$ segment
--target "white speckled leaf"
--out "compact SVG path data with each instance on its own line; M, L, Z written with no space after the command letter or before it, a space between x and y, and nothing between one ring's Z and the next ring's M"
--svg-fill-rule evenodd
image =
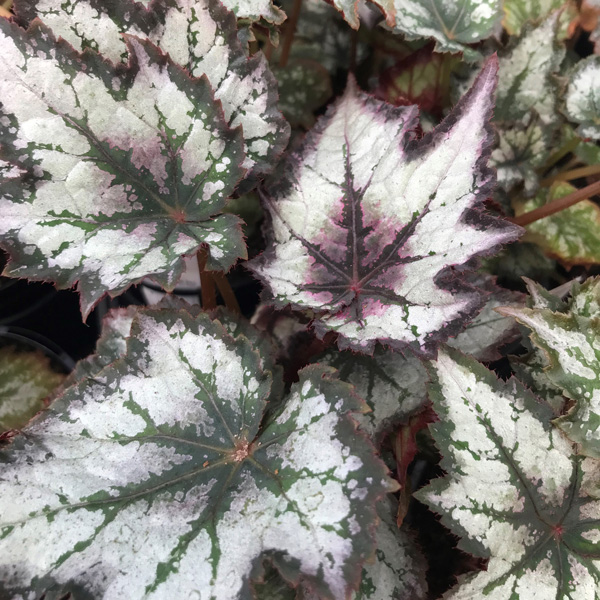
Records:
M329 73L319 62L308 59L290 59L284 68L278 67L273 70L279 85L279 107L293 128L300 126L308 129L314 125L315 119L314 112L326 103L332 95L331 77Z
M498 186L506 192L510 192L515 186L522 184L526 196L534 195L539 185L538 169L544 165L552 150L555 132L554 128L545 125L537 116L532 114L519 121L499 123L496 127L498 134L498 142L491 154L490 164L497 169Z
M411 346L418 352L429 352L437 340L459 332L465 319L473 315L482 305L480 295L451 274L450 269L519 236L520 229L483 212L481 205L493 186L493 173L486 168L491 135L488 128L495 82L496 62L491 58L470 91L435 131L415 141L416 107L392 107L359 91L351 81L345 93L307 136L298 154L291 155L281 171L280 179L269 184L263 199L273 223L270 248L250 266L267 284L276 306L290 305L316 311L315 329L320 337L329 331L339 332L338 345L371 353L377 340L395 347Z
M580 444L580 452L585 455L600 458L600 309L600 279L596 278L573 286L572 295L566 312L554 312L547 308L501 308L502 314L512 316L532 330L531 338L534 344L546 352L551 364L546 372L548 378L577 403L568 414L558 419L556 423L566 434L569 438Z
M0 88L2 107L0 126L4 157L28 172L24 177L2 182L0 240L11 256L7 275L53 281L62 288L78 284L84 316L106 292L116 295L149 274L168 290L173 288L183 268L181 255L195 252L204 243L210 250L208 268L226 270L247 253L237 217L219 214L244 171L240 167L244 154L240 131L229 130L206 79L192 80L150 43L129 36L131 63L127 69L116 68L93 55L79 55L63 42L57 43L44 27L35 23L27 33L3 19L0 23L0 41L3 78Z
M115 63L128 61L128 53L123 32L149 39L194 77L206 75L215 93L215 98L221 101L226 120L232 128L242 125L246 156L243 165L253 175L261 175L271 170L287 143L290 129L277 108L277 85L261 52L248 59L238 39L235 17L216 0L160 0L147 9L132 0L21 0L17 0L14 7L22 19L29 21L38 16L52 29L56 36L62 36L77 49L91 47Z
M489 558L487 570L460 578L458 586L445 597L454 600L532 600L536 599L593 600L600 595L600 501L591 499L587 492L594 486L593 460L574 455L570 442L550 422L554 415L549 406L540 402L515 379L503 382L477 362L452 349L439 352L437 361L431 363L432 384L431 397L441 421L430 426L434 438L443 455L442 466L448 475L431 483L416 495L442 516L442 521L462 538L459 546L474 555Z
M549 379L547 375L547 371L550 364L544 352L538 348L534 348L532 352L522 356L510 356L509 361L516 378L527 386L535 395L544 400L551 406L556 416L560 415L564 409L565 399L562 390Z
M468 46L488 37L500 19L501 13L501 2L497 0L465 0L458 2L443 0L394 0L395 18L394 30L405 35L410 39L421 37L433 38L436 42L436 52L463 52L465 60L476 60L479 54Z
M343 16L346 21L353 29L357 30L360 25L360 19L359 8L362 0L332 0L331 3ZM395 20L395 13L396 9L394 4L394 0L369 0L379 6L386 18L387 23L390 27L394 26ZM362 4L366 7L366 2Z
M533 109L539 117L543 125L547 126L557 120L556 108L557 88L553 75L557 73L565 53L565 47L557 40L557 12L536 27L525 27L521 36L505 51L499 56L499 78L495 116L495 122L524 120Z
M425 578L426 565L425 560L411 536L405 529L399 529L396 523L397 502L383 501L378 504L377 512L381 520L376 532L376 548L375 557L364 566L360 588L351 596L351 600L425 600L427 596L427 584ZM296 600L320 600L320 596L316 595L307 585L301 585Z
M422 409L427 401L426 383L427 375L421 361L409 353L405 356L397 352L377 348L372 357L349 352L329 351L317 357L316 362L329 365L337 369L342 380L354 385L359 396L365 400L372 412L355 416L361 429L369 434L376 442L380 442L383 436L389 429Z
M501 306L523 306L526 297L521 293L506 289L496 285L494 279L488 275L481 275L475 281L476 286L487 292L489 295L482 310L465 329L454 338L448 340L448 345L468 354L481 361L493 361L501 358L500 350L503 346L520 338L521 336L513 320L498 314L495 309Z
M247 19L251 21L258 21L262 19L275 25L280 25L287 18L285 12L273 4L273 0L223 0L223 5L235 14L237 18L243 19Z
M0 352L0 433L10 429L21 429L39 411L44 407L44 399L64 380L64 375L55 372L51 367L49 359L40 352L24 352L12 347L1 347Z
M591 56L578 62L571 72L565 98L565 113L570 120L579 124L577 131L581 137L600 140L600 56Z
M217 600L249 598L251 578L268 555L289 583L296 583L301 575L325 597L342 598L357 584L363 562L375 548L370 532L376 521L375 506L379 498L396 487L365 437L358 435L348 412L365 410L348 385L332 379L333 370L318 366L306 368L279 411L263 422L272 377L261 369L259 354L245 337L231 338L221 325L201 314L195 318L185 311L149 310L134 318L125 356L94 376L66 390L61 397L1 454L0 589L1 594L64 594L109 599L210 597Z

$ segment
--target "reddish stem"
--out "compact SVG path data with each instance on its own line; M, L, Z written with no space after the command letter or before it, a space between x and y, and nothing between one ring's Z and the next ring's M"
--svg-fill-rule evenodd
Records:
M206 247L202 247L198 252L197 259L200 277L202 307L206 312L216 308L216 291L213 276L211 273L206 271L206 264L208 257L208 250Z
M563 197L557 199L541 207L508 220L518 225L523 227L570 207L579 202L600 193L600 181L598 181Z
M285 67L288 61L291 48L294 38L296 28L302 5L302 0L294 0L292 11L287 25L283 44L279 61L279 67Z

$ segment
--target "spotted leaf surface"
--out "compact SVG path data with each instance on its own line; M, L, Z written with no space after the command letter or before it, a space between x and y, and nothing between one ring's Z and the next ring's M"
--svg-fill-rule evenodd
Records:
M235 14L238 19L247 19L251 21L258 21L263 19L269 23L276 25L280 25L287 18L285 12L273 4L272 0L224 0L222 4Z
M576 283L573 288L573 295L565 312L555 312L548 308L501 308L503 314L512 316L532 330L531 338L532 342L547 353L550 363L549 368L546 372L548 378L576 402L570 412L556 421L557 425L573 440L581 445L581 453L600 459L600 282L597 278L588 280L580 286Z
M56 372L51 368L49 359L39 352L24 352L12 347L1 347L0 352L0 433L10 429L19 429L25 426L30 419L44 407L44 399L64 380L64 375Z
M534 242L544 249L546 253L568 265L600 263L600 208L592 200L584 200L562 211L526 226L527 233L525 239ZM549 189L544 189L533 198L515 205L515 214L518 215L529 212L550 202L576 191L575 187L567 183L556 183Z
M510 47L499 56L499 78L495 116L495 120L509 122L522 120L529 116L532 110L538 115L543 125L547 126L557 120L556 108L557 96L555 77L565 54L564 46L557 39L557 21L558 15L555 13L536 27L527 26Z
M546 160L550 154L555 131L546 125L536 115L528 115L521 121L497 124L498 142L492 152L490 164L497 169L498 187L508 193L515 187L522 184L526 197L534 194L539 186L539 180L538 169L544 165Z
M577 131L581 137L600 140L600 56L591 56L577 64L571 73L565 99L565 113L570 120L579 124Z
M534 350L526 355L517 357L513 356L509 357L511 367L517 379L523 383L538 397L546 401L552 408L557 417L561 414L564 408L565 398L561 389L551 381L547 374L549 363L545 353L540 348L534 348Z
M273 70L278 81L280 94L279 107L288 120L292 127L302 126L308 129L314 125L315 120L314 111L318 109L328 101L332 94L331 78L329 73L319 62L308 59L291 59L284 68L277 68Z
M354 385L359 396L366 401L371 411L363 415L356 415L355 419L359 422L360 428L379 442L385 433L392 427L423 408L427 400L426 384L427 375L420 361L411 354L404 356L400 353L378 348L371 357L346 351L342 352L329 351L317 357L316 362L336 367L342 380Z
M489 36L501 17L501 3L497 0L464 0L464 2L449 2L442 0L394 0L395 18L394 30L405 35L410 39L421 37L433 38L436 42L436 50L440 52L463 52L465 60L472 60L477 58L478 54L468 46Z
M243 147L240 131L229 129L205 79L193 81L151 44L129 37L132 63L127 70L117 69L93 56L80 56L64 42L57 43L43 27L36 25L27 33L4 20L0 24L3 70L0 98L3 104L1 122L4 155L27 171L28 175L2 183L0 239L12 257L6 271L9 276L51 280L63 288L78 284L84 316L106 292L116 295L148 274L169 290L173 288L184 266L180 255L195 252L202 243L209 247L208 268L226 270L247 253L237 217L219 214L242 174Z
M462 538L459 546L474 555L489 558L487 570L460 578L459 585L446 596L453 599L529 600L536 598L560 598L564 600L595 599L600 593L600 502L588 496L594 484L594 461L574 455L571 444L550 422L554 415L550 407L538 400L515 379L503 382L477 362L450 349L439 353L437 361L431 363L432 382L431 397L441 421L429 427L444 458L441 464L448 475L435 481L417 493L417 497L443 516L442 521Z
M12 595L74 592L94 598L181 598L194 596L219 599L249 598L251 579L268 555L288 582L297 583L300 574L325 597L344 598L355 583L363 562L375 549L370 533L376 521L375 502L395 486L365 437L358 434L348 411L364 411L364 406L347 385L331 379L332 370L316 367L305 369L278 413L261 423L271 384L271 375L260 368L260 356L246 338L231 339L219 323L182 311L148 311L134 318L125 356L99 373L70 388L2 454L0 549L0 591Z
M479 294L450 275L450 266L460 264L519 236L520 229L485 214L479 206L490 192L494 174L486 168L490 139L488 123L491 114L496 65L492 58L472 88L445 121L420 141L415 141L416 107L395 108L358 91L351 81L345 93L309 133L299 152L288 159L278 180L270 184L263 200L273 222L270 248L250 266L268 285L275 304L311 309L321 317L315 323L317 333L339 332L339 346L371 352L377 340L395 347L411 346L418 352L428 352L435 340L457 332L465 318L472 315L482 304Z
M492 278L488 276L482 276L477 279L478 287L488 292L488 297L482 310L468 326L456 338L448 340L448 345L474 357L478 360L485 361L497 360L501 358L500 349L505 345L520 338L520 334L513 320L497 313L495 309L501 306L513 305L520 306L524 304L525 298L523 294L497 286Z
M398 504L386 501L378 504L378 513L381 520L376 532L376 552L374 558L364 567L360 588L351 596L351 600L425 600L427 596L427 584L425 578L426 565L423 557L410 534L403 529L399 529L395 521ZM320 600L320 596L316 595L307 585L302 585L295 600Z
M115 63L128 61L128 51L123 33L128 33L149 39L171 57L174 62L188 70L194 78L206 75L215 93L215 98L221 101L226 120L232 128L242 126L246 156L242 165L254 175L263 174L270 170L287 143L290 129L277 108L277 85L261 52L248 59L238 39L235 16L216 0L167 0L154 3L146 8L131 0L16 0L16 10L22 19L29 21L36 17L41 18L57 36L61 36L77 49L92 48ZM255 7L258 12L272 5L266 1L263 8Z

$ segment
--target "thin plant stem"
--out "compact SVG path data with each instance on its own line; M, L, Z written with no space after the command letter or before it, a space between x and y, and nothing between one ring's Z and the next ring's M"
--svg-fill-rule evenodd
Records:
M197 259L200 277L202 307L206 312L216 308L216 290L212 273L206 271L206 264L208 257L208 250L206 247L202 247L197 254Z
M279 62L279 67L285 67L288 61L292 44L294 39L296 28L302 5L302 0L294 0L292 11L287 25Z
M237 315L241 314L241 310L234 292L225 274L220 272L214 272L212 275L213 280L217 287L224 301L227 308Z
M545 179L541 183L541 185L548 186L557 181L569 181L581 178L600 174L600 163L595 165L591 165L561 172Z
M563 197L557 199L543 206L513 218L508 219L513 223L523 227L544 218L568 208L581 201L600 193L600 181L598 181Z

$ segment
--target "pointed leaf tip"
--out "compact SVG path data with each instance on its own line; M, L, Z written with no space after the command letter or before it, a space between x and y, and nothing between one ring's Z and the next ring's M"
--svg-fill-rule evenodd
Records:
M484 301L478 293L452 275L451 266L467 263L475 255L490 253L501 244L518 238L522 229L485 213L482 204L494 187L494 173L486 165L493 139L490 124L498 66L495 57L488 61L473 86L441 124L421 139L415 140L416 107L394 107L353 88L351 78L345 93L328 111L306 137L298 153L288 158L279 178L268 185L264 200L273 220L273 235L268 250L249 265L268 285L276 304L312 309L321 316L314 321L318 336L336 330L340 347L372 353L376 340L397 348L410 346L419 353L432 353L437 340L456 335Z

